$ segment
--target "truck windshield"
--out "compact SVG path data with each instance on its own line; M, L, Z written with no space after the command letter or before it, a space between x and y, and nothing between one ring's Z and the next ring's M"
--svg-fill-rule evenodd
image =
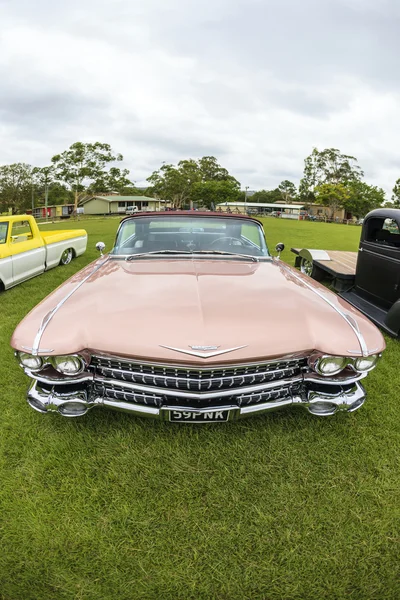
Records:
M0 244L4 244L6 243L8 227L8 223L6 222L1 222L0 225Z
M165 216L134 217L123 222L118 232L115 246L111 253L115 255L129 255L153 253L171 251L184 254L189 253L213 254L224 253L257 257L265 257L269 255L263 231L261 225L251 220L238 218L179 216L164 217Z

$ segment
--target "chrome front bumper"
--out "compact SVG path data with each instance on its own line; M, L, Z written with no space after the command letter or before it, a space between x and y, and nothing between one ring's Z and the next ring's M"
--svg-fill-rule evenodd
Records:
M316 385L306 388L299 394L277 400L240 407L232 405L215 406L211 404L205 408L171 405L166 404L159 408L135 403L111 399L94 394L90 394L82 385L73 390L70 385L68 391L62 391L61 386L49 385L33 380L29 390L27 400L30 406L41 413L57 412L63 416L70 417L82 416L91 409L95 407L102 407L124 412L143 417L150 417L166 421L170 420L171 413L194 414L200 415L228 411L228 421L234 421L252 415L256 415L280 409L289 406L301 406L316 416L330 416L340 411L345 412L353 412L362 406L365 400L366 393L362 385L358 381L336 383L320 382Z

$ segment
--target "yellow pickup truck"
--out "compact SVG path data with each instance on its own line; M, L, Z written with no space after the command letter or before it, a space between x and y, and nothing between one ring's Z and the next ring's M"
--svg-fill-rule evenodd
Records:
M74 257L79 256L85 252L87 245L87 233L84 229L53 231L40 231L34 218L30 215L0 216L0 291L7 289L60 264L66 266Z

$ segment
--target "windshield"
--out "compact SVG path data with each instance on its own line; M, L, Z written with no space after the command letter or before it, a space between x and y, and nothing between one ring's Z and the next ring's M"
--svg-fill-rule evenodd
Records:
M245 219L183 216L179 217L149 216L129 219L123 222L118 232L115 246L111 253L115 255L130 255L162 252L179 253L229 254L259 257L269 256L262 227L255 222Z

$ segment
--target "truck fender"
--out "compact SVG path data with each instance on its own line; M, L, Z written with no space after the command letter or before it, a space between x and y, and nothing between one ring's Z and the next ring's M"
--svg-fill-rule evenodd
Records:
M329 255L325 250L315 249L303 249L299 252L299 256L306 259L311 261L311 262L315 260L321 260L330 261L331 259Z
M314 262L318 260L330 261L331 259L329 255L326 251L322 250L314 249L302 249L299 253L299 260L298 265L300 268L301 272L309 276L318 281L321 281L326 275L322 269Z
M400 332L400 300L397 300L392 306L389 310L385 318L385 325L390 329L398 335Z

